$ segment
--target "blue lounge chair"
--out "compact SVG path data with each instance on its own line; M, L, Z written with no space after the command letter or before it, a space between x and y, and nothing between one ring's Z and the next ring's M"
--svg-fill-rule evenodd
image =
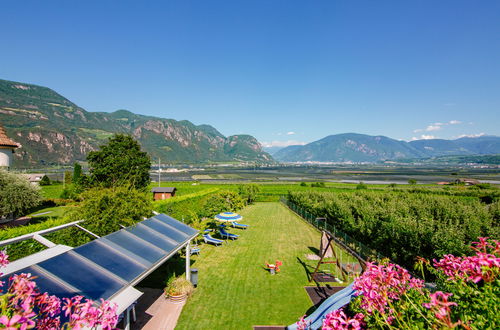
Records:
M242 224L235 222L237 221L235 221L231 223L234 228L246 229L250 226L246 224Z
M216 245L216 246L223 243L223 241L218 239L213 238L210 234L206 233L207 234L203 234L203 238L205 243L210 243Z
M239 236L240 235L230 233L225 230L225 226L220 226L219 229L220 234L222 238L228 238L233 239L233 240L238 238Z

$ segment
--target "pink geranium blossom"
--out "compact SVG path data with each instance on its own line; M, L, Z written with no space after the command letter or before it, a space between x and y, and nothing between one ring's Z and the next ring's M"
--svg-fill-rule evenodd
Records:
M448 280L453 280L458 279L477 283L481 281L490 282L494 280L498 274L498 268L500 268L500 242L496 240L487 241L489 239L481 237L478 242L472 242L472 249L477 253L473 256L459 257L451 255L444 255L443 258L438 261L434 259L434 266L448 277Z
M6 293L2 297L2 303L0 307L1 314L0 319L0 328L12 330L17 329L30 329L35 328L43 330L46 329L60 329L61 325L60 318L61 308L69 322L61 326L73 329L80 329L83 327L94 327L99 326L106 330L110 330L116 326L118 318L116 314L117 305L101 299L99 306L91 300L85 299L81 296L77 296L70 299L65 297L63 306L60 299L47 293L40 293L36 285L35 278L28 274L18 274L11 277L9 281L9 286ZM0 251L0 266L8 265L8 257L4 251ZM0 282L0 287L4 285Z
M345 329L361 329L365 325L363 319L364 321L364 316L362 313L358 313L352 318L348 317L344 312L343 309L339 309L332 312L326 315L325 319L323 320L323 324L322 329L330 330Z
M362 296L362 300L361 307L365 309L369 313L377 311L383 314L389 311L388 306L389 302L400 299L403 294L410 289L419 289L423 287L423 281L418 279L412 278L406 269L394 264L383 264L367 263L365 272L354 282L354 289L357 290L356 294Z

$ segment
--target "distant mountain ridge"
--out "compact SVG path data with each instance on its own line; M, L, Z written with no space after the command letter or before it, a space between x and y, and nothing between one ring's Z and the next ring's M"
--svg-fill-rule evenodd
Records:
M23 146L15 152L14 166L58 164L71 164L75 161L83 161L89 151L96 150L98 146L104 144L113 133L122 133L131 134L154 159L160 157L163 163L184 162L196 163L205 162L221 162L236 161L267 162L272 161L272 157L262 150L260 143L251 135L234 135L227 138L210 125L195 125L187 120L179 121L135 114L126 110L119 110L111 113L99 112L88 112L49 88L31 84L0 80L0 122L6 129L11 138Z
M291 146L281 149L272 155L277 161L288 162L375 162L387 160L418 158L424 158L457 155L475 155L496 154L500 153L500 137L492 136L484 136L471 138L465 137L454 140L435 139L410 141L412 142L400 141L383 136L375 136L353 133L346 133L342 134L332 135L302 146Z

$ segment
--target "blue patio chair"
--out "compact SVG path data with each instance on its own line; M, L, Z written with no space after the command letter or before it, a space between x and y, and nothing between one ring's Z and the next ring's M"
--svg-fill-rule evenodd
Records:
M234 228L246 229L250 226L246 224L242 224L235 222L237 221L235 221L231 223Z
M190 255L197 254L198 256L200 252L200 248L198 246L194 246L190 248Z
M207 234L203 234L203 236L204 242L208 244L209 243L213 244L217 246L223 243L223 241L218 239L213 238L210 234L206 233Z
M228 238L233 239L233 240L238 238L239 236L240 235L230 233L225 230L225 226L220 226L219 229L220 234L222 238Z

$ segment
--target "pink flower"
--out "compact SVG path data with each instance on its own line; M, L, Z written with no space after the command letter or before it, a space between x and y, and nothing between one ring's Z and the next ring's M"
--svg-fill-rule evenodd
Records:
M19 324L18 322L23 318L20 315L16 314L17 315L13 315L12 318L9 319L6 315L1 316L0 319L0 324L4 325L7 330L10 330L17 329Z
M448 299L453 294L449 293L445 293L438 291L429 295L431 299L430 303L424 303L423 306L434 311L435 316L439 320L444 324L449 327L453 327L454 325L451 320L450 314L451 310L449 307L458 305L454 302L449 302Z
M424 285L422 280L412 278L408 271L398 265L390 264L385 265L383 264L378 265L374 263L367 263L365 271L362 276L355 280L354 287L357 295L362 295L362 301L361 306L370 314L377 311L385 315L388 303L395 300L399 300L401 296L409 289L421 289Z
M52 296L47 293L40 293L31 274L20 274L12 276L9 280L9 286L1 307L4 315L0 316L0 328L12 330L17 329L25 330L34 328L41 329L60 329L61 300L55 296ZM64 304L62 308L66 317L71 321L63 326L78 330L82 327L93 327L100 326L105 330L109 330L115 327L118 319L116 313L117 309L117 305L101 299L100 306L95 305L93 301L87 299L83 302L84 297L77 296L70 299L64 297ZM5 266L8 262L8 257L5 251L0 251L0 266ZM4 284L0 282L0 287Z
M306 330L308 327L310 322L306 321L305 318L306 315L303 315L297 323L296 321L297 329L298 330Z
M441 271L448 277L448 280L461 280L470 281L477 283L481 281L490 282L494 280L498 274L498 268L500 268L500 246L499 241L495 240L488 241L487 238L480 237L478 242L472 243L472 249L477 253L473 256L463 257L456 257L452 255L446 255L439 261L434 260L434 266Z
M6 250L2 250L4 251L0 251L0 267L5 267L9 262L8 258L9 256L7 255Z
M340 310L335 310L325 316L323 323L322 329L330 330L345 329L361 329L365 324L363 321L365 316L361 313L356 314L353 319L349 317L344 313L343 309L338 309Z

